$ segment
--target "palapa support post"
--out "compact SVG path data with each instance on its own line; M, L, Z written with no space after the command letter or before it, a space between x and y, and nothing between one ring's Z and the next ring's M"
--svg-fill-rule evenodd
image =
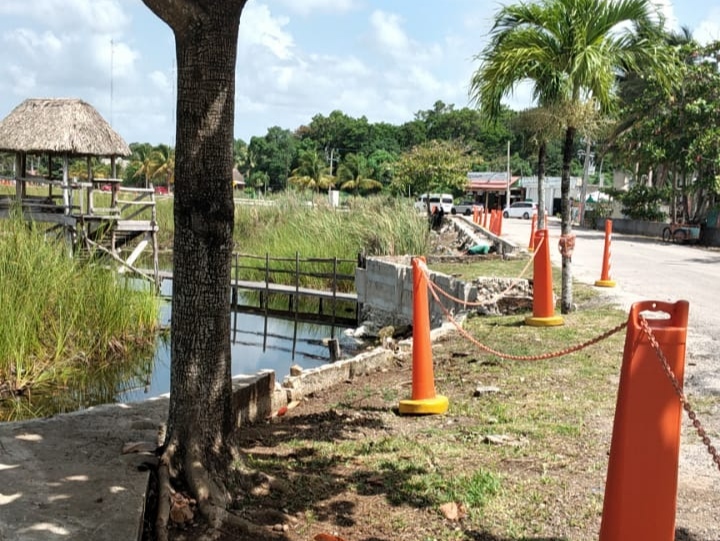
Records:
M399 414L441 414L446 412L449 406L448 397L435 394L432 352L430 334L430 325L427 278L421 266L425 264L424 258L413 258L412 262L413 278L413 317L412 374L412 399L401 400L399 404Z
M612 220L606 218L605 225L605 237L603 259L601 274L601 278L595 282L595 286L602 287L616 287L616 282L610 278L611 258L611 253L610 249L611 245L612 229Z
M536 230L537 218L537 214L533 213L531 221L531 229L530 238L528 246L528 251L533 252L534 250L535 245L534 240Z
M647 323L681 389L683 382L689 304L686 300L674 303L643 301L632 305L629 315L619 386L609 460L599 541L673 541L675 537L675 523L682 406L678 393L665 370L649 338L641 327L642 312L664 312L670 319L647 319Z
M562 316L555 315L552 282L552 273L549 249L549 231L545 229L535 231L535 242L536 252L533 263L533 316L525 318L525 323L532 326L559 326L565 324Z

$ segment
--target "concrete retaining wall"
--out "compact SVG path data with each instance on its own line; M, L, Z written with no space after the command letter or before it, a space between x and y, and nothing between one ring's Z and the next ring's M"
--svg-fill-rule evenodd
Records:
M390 325L397 327L411 325L413 309L413 281L411 263L411 257L389 259L375 258L367 258L365 269L357 268L355 281L358 301L362 307L360 313L360 321L371 320L378 328ZM441 289L450 295L465 302L475 300L477 293L475 287L453 277L431 271L428 278ZM464 309L464 304L442 297L440 305L430 296L428 306L432 328L438 327L446 316L442 308L456 313Z

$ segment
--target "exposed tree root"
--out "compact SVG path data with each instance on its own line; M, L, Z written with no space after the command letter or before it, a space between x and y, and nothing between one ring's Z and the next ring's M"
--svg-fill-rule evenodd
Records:
M224 486L214 481L201 461L188 455L185 459L182 474L172 468L172 459L175 449L174 445L168 445L164 450L158 469L158 502L156 524L156 541L168 541L169 537L168 530L172 522L173 496L175 492L172 485L172 481L182 481L196 502L198 512L211 531L244 536L255 539L283 539L282 533L274 532L263 525L259 525L238 516L227 510L232 497ZM244 484L264 484L267 488L281 490L285 488L282 482L259 472L244 472Z
M171 497L172 489L170 483L169 471L167 465L161 461L158 466L158 497L157 512L155 528L157 541L168 541L168 523L171 506Z

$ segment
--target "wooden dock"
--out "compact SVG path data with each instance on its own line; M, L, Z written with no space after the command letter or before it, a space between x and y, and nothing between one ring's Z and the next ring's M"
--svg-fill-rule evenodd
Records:
M19 177L7 182L7 188L0 190L0 219L10 217L14 208L21 210L24 218L44 227L44 232L65 239L73 251L106 255L114 259L126 269L137 271L134 267L135 261L149 245L153 255L153 269L142 274L159 285L158 246L157 236L158 230L155 196L152 185L148 188L123 187L120 179L115 178L86 181L52 180L39 177ZM123 253L130 253L124 258Z

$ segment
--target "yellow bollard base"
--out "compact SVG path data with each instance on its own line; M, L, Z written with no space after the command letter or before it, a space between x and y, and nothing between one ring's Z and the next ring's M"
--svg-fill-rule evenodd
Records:
M449 401L447 397L439 395L437 395L433 398L414 400L411 399L401 400L399 404L399 414L414 414L418 415L423 414L443 414L449 409Z
M544 327L555 326L559 326L564 324L563 316L557 316L553 316L545 317L540 317L530 316L525 319L525 323L530 326Z
M607 279L609 280L597 280L594 285L597 287L615 287L617 283L613 280Z

